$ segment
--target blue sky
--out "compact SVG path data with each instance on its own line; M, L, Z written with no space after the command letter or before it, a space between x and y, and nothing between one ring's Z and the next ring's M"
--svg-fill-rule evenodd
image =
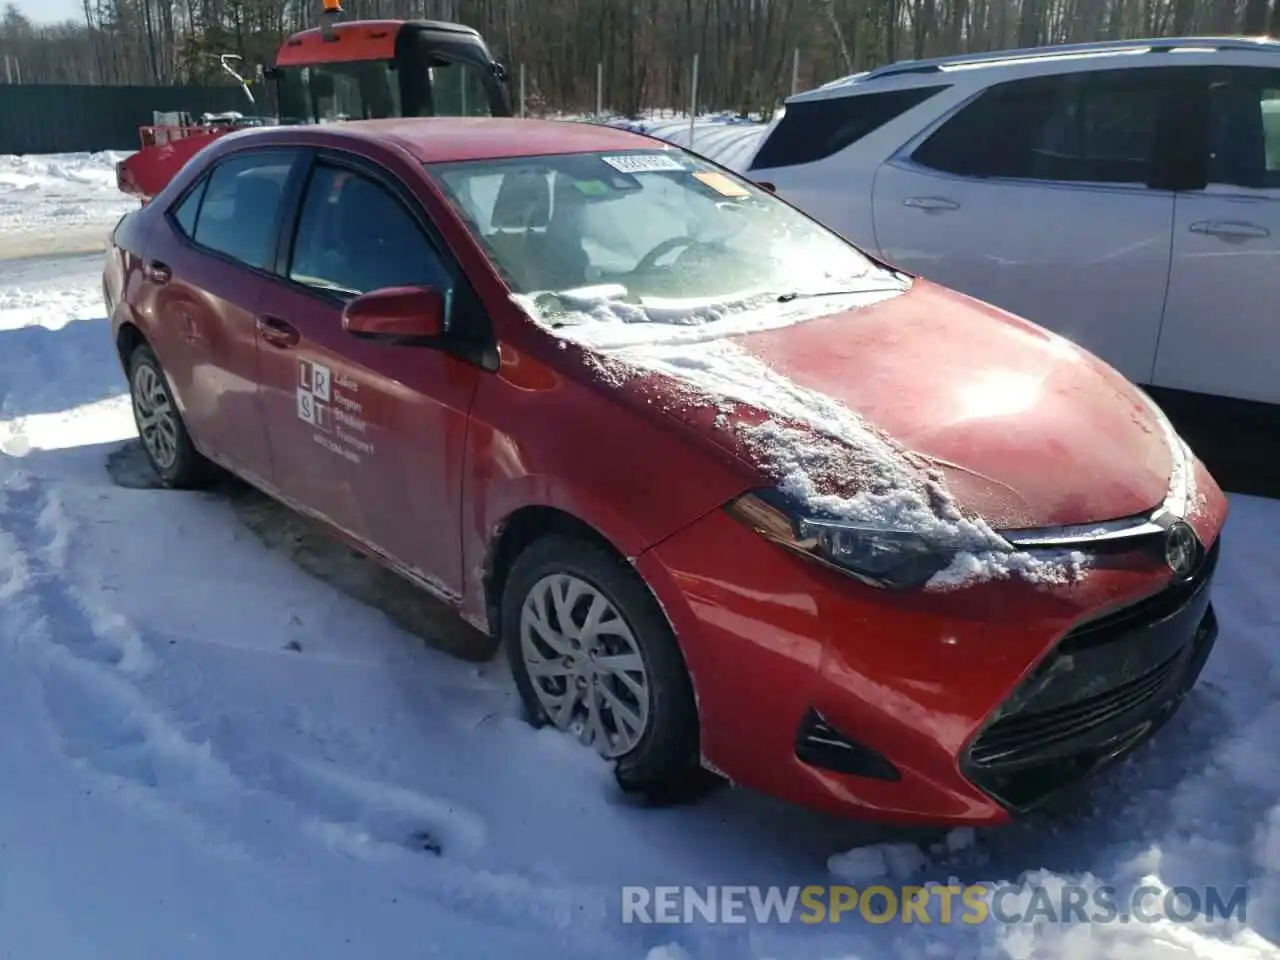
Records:
M17 8L25 15L35 21L53 22L71 18L80 19L83 15L83 5L81 0L15 0Z

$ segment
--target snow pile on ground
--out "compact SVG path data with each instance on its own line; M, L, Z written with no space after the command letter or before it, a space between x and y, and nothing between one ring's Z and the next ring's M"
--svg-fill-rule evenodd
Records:
M522 724L502 661L470 665L426 648L376 611L306 574L242 523L241 493L188 494L113 485L104 466L134 434L122 378L101 313L97 256L0 265L0 907L0 942L12 956L98 959L434 956L456 960L526 957L536 960L1173 960L1258 960L1280 956L1280 594L1280 503L1234 496L1215 594L1223 635L1200 684L1168 728L1126 764L1103 775L1080 807L990 831L954 831L939 840L819 817L730 789L691 808L639 810L616 793L606 767L568 738ZM624 886L763 887L785 899L807 885L918 886L932 895L926 919L869 920L857 908L834 922L747 912L746 922L624 923ZM1065 893L1111 888L1121 900L1146 887L1149 922L1051 920L1042 909ZM1247 918L1179 918L1162 889L1217 890L1223 899L1247 885ZM955 896L951 922L942 921L941 892L978 884L1010 922L968 923L969 901Z
M103 152L94 154L0 155L0 230L77 226L89 223L105 232L120 215L137 205L136 200L125 196L117 190L115 167L128 153Z

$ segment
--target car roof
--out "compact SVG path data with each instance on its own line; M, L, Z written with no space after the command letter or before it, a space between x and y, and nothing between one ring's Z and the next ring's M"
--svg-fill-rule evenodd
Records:
M1273 56L1280 52L1280 41L1266 37L1221 36L1187 36L1071 43L951 55L929 59L901 60L837 79L789 98L787 104L852 96L871 90L937 83L941 75L957 76L953 71L964 70L970 75L1000 73L1027 68L1033 71L1054 65L1087 62L1106 64L1108 58L1130 55L1153 54L1154 58L1127 59L1126 65L1141 66L1144 59L1149 63L1170 63L1166 55L1175 51L1180 54L1262 53Z
M679 150L668 143L622 129L588 122L511 118L424 117L341 122L329 124L258 128L235 135L246 143L250 140L278 143L306 142L311 144L357 140L394 144L424 163L513 158L543 155L607 151L648 150Z

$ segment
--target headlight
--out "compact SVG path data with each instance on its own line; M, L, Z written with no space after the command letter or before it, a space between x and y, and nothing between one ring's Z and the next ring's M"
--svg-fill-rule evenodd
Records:
M963 549L963 545L938 543L916 532L888 528L837 519L807 515L802 509L776 490L759 490L740 496L726 507L729 513L764 536L787 548L834 567L870 585L886 588L903 589L922 586L936 574L948 567Z

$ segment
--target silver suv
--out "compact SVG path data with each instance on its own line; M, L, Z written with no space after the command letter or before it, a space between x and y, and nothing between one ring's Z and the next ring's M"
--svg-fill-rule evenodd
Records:
M912 272L1005 308L1078 342L1139 384L1278 404L1280 394L1280 42L1215 36L1082 44L891 64L791 98L763 137L746 171L859 245Z

